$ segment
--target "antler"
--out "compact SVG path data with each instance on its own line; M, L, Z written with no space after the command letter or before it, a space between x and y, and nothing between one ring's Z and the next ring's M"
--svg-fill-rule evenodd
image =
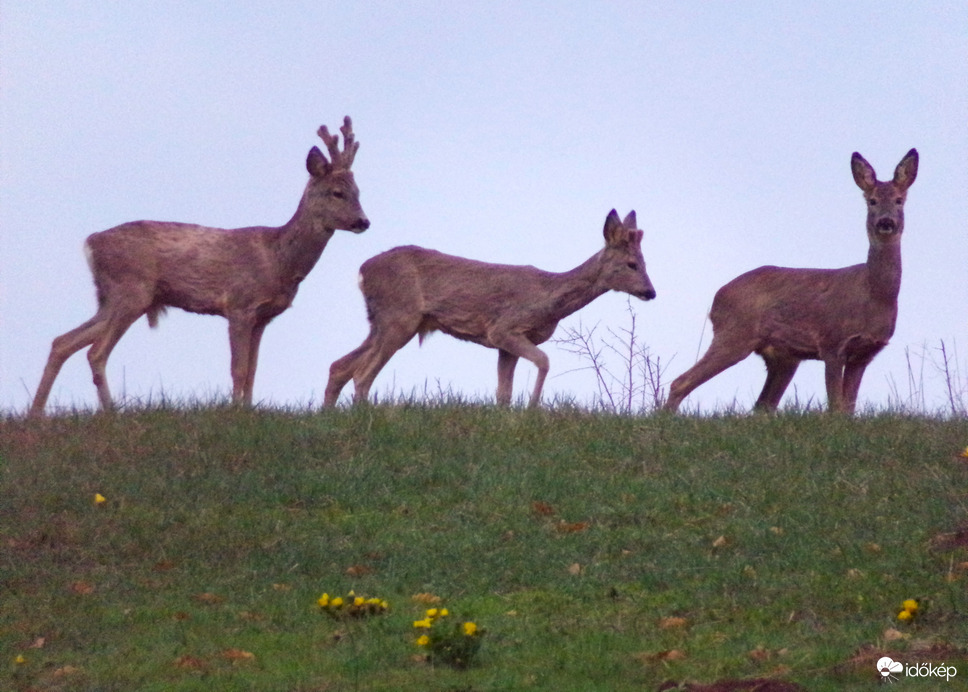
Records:
M326 145L330 155L332 168L350 169L360 144L355 141L350 116L345 116L343 125L340 129L344 140L344 148L340 152L339 145L339 137L330 134L325 124L319 128L318 134Z

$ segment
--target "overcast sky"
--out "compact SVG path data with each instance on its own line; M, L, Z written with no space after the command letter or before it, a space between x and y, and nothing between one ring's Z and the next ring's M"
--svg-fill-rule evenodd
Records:
M709 343L708 308L719 285L762 264L836 268L866 261L865 206L848 167L852 151L860 151L884 180L911 146L921 153L919 176L908 195L899 321L892 343L873 361L861 388L861 405L887 406L894 397L922 393L930 409L946 402L939 347L960 358L960 382L968 384L968 194L968 1L658 2L154 2L7 0L0 5L0 410L23 412L36 388L53 339L94 315L95 293L81 247L86 235L133 219L181 221L226 228L284 224L292 215L306 181L305 158L324 122L334 131L348 113L361 146L353 168L371 228L362 235L337 232L290 308L266 329L254 397L267 405L319 405L331 362L359 345L368 330L355 276L363 260L399 244L415 244L477 259L564 271L599 251L607 211L636 209L656 301L633 301L639 337L664 366L666 384L690 366ZM231 392L226 320L172 310L155 331L137 321L113 353L107 372L115 396L208 400ZM374 384L375 393L451 390L475 400L494 398L497 352L439 334L397 353ZM754 356L693 392L683 407L709 412L731 402L748 409L764 383L763 363ZM559 394L591 403L597 391L594 376L558 346L546 345L552 363L544 400ZM84 351L69 360L52 391L52 405L94 407L96 397ZM605 294L561 325L620 330L630 325L625 295ZM786 400L825 402L821 363L802 365ZM530 392L536 371L525 361L517 369L515 396Z

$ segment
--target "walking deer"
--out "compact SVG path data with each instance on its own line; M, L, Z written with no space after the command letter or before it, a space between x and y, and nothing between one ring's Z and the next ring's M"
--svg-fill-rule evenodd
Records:
M901 277L901 238L904 228L903 210L907 191L916 179L919 158L916 149L910 149L897 166L891 182L878 181L871 165L858 153L852 154L851 171L867 202L867 233L870 245L866 263L839 269L799 269L764 266L744 274L718 289L709 316L713 326L713 340L704 356L690 369L672 383L665 409L675 411L690 391L755 352L766 361L767 379L755 407L774 411L803 359L823 360L829 410L853 414L864 370L894 334Z
M474 261L414 246L398 247L367 260L360 269L360 285L366 304L371 331L360 347L332 364L323 404L334 405L347 381L354 379L356 403L367 399L374 378L395 353L418 334L421 342L426 334L437 330L499 351L497 403L505 406L511 403L514 368L521 357L531 361L539 369L529 406L537 406L549 367L548 355L536 347L551 337L559 321L610 290L622 291L648 301L657 295L647 274L641 248L643 232L637 229L634 210L622 221L613 209L604 224L605 248L578 267L563 273L546 272L531 266L511 266Z
M253 227L229 230L180 223L145 221L131 222L88 236L84 248L97 290L98 310L90 320L55 339L29 414L41 416L54 382L64 362L77 351L90 345L88 358L102 409L113 407L104 369L111 351L129 327L144 314L152 328L169 305L195 313L218 315L228 318L234 401L250 405L260 341L267 324L291 305L300 283L313 268L336 229L364 232L370 224L359 203L359 191L350 169L359 146L355 140L349 116L342 125L343 149L339 149L339 138L323 126L317 131L329 151L329 162L317 146L311 149L305 162L310 176L294 216L282 227Z

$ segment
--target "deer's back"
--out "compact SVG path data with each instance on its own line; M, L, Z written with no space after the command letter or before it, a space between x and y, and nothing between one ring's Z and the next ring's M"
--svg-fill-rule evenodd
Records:
M896 302L886 303L872 298L867 265L861 264L839 269L807 269L766 266L747 272L723 286L715 296L709 316L715 332L733 333L756 342L755 350L785 353L800 358L821 358L833 352L880 350L894 332L897 312Z
M536 337L547 332L540 318L548 280L553 274L528 266L494 264L459 257L415 246L401 246L385 252L366 261L361 268L361 285L371 319L419 319L421 334L439 330L461 339L488 345L486 334L498 325L505 329L519 329Z
M279 281L269 257L273 229L263 228L228 230L181 223L137 221L92 234L86 243L98 291L136 289L152 292L154 304L172 306L199 313L222 314L235 307L257 303L266 295L278 296ZM273 310L277 312L285 306L274 306ZM280 301L288 304L291 296Z

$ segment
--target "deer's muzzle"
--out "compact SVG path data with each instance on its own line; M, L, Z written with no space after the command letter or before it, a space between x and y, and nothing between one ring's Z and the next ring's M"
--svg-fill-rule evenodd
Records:
M882 218L877 221L875 225L875 229L878 234L886 235L895 234L898 230L898 226L896 220L889 218Z

